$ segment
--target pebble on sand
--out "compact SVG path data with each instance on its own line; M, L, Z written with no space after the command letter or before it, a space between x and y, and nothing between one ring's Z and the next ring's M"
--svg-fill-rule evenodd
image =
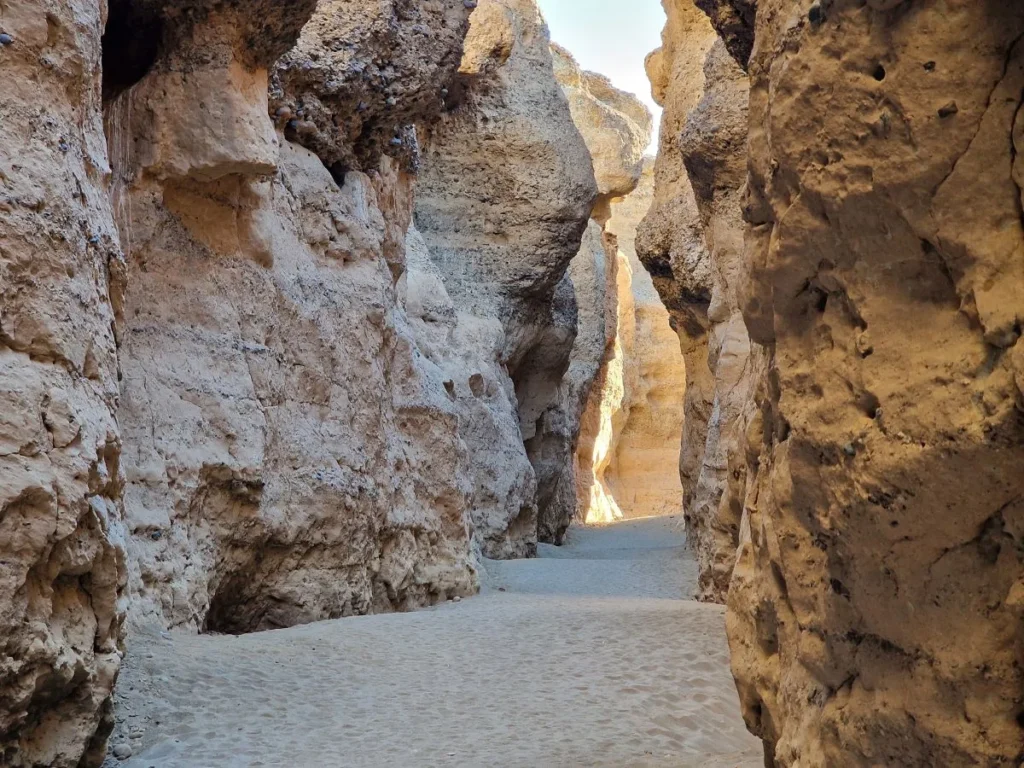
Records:
M130 745L126 743L119 743L112 748L112 753L118 760L126 760L132 756L133 751Z

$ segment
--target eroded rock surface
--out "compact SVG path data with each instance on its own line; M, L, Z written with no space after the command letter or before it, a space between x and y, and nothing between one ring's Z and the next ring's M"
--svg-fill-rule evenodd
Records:
M121 525L122 443L114 415L118 392L114 322L125 270L104 186L108 166L103 138L99 70L104 16L99 3L74 0L61 3L7 2L0 13L0 75L5 80L0 105L0 763L6 766L72 767L99 759L112 722L108 700L119 668L125 568Z
M467 412L466 438L473 488L472 519L485 554L494 557L521 556L535 551L539 511L565 495L563 474L572 457L573 434L566 423L559 390L576 334L577 305L567 268L578 250L597 192L589 152L573 123L566 100L554 78L547 30L533 0L482 0L473 14L458 78L448 96L448 111L423 137L424 152L414 218L434 264L466 327L464 354L481 362L466 371L493 400L476 402ZM509 429L504 408L515 402L518 436ZM525 451L513 450L517 438Z
M278 125L289 139L315 151L339 178L351 169L374 170L383 154L398 158L407 167L414 167L419 158L414 124L432 121L441 111L462 57L463 44L473 3L454 0L355 2L348 0L320 0L297 44L276 64L272 76L270 108Z
M664 4L668 19L662 36L663 46L648 56L647 69L655 99L664 107L655 171L655 187L652 205L637 231L636 251L668 311L677 334L685 363L684 421L680 459L680 472L685 507L690 509L699 476L714 399L714 381L708 363L708 308L711 302L713 268L697 206L684 163L679 141L688 114L703 95L703 63L716 37L706 17L688 0L671 0Z
M573 120L583 136L591 155L600 196L595 209L595 217L602 222L608 218L610 201L628 194L636 187L643 168L643 156L651 137L653 125L651 113L636 96L616 89L605 76L581 69L570 53L559 45L552 45L552 53L556 77L569 102Z
M742 513L746 466L744 429L754 409L752 398L753 371L764 356L759 348L753 351L740 309L738 293L747 274L743 260L744 226L741 216L746 175L746 155L748 80L720 40L709 51L703 67L704 91L700 101L689 112L678 142L694 195L711 262L711 301L708 307L708 368L714 378L713 398L699 473L685 513L689 539L700 564L700 598L723 602L734 565Z
M670 317L653 286L652 280L637 258L635 244L637 228L649 209L654 195L654 161L648 157L640 183L634 192L611 206L612 216L606 228L615 235L619 250L620 270L626 274L620 283L626 291L620 300L627 308L620 322L620 340L623 350L623 372L624 392L621 404L620 424L613 428L612 449L603 479L624 518L680 514L682 510L682 493L679 476L679 454L684 412L682 395L686 386L686 373L677 335L670 326Z
M404 267L405 235L411 216L411 181L385 158L372 176L351 170L340 187L321 158L277 133L268 114L268 63L249 56L230 9L203 15L184 44L169 34L156 64L142 80L108 106L111 140L128 218L118 220L129 255L129 277L121 335L122 403L118 416L131 450L127 460L126 520L130 531L133 613L137 620L227 632L244 632L357 613L408 608L471 592L476 584L464 518L471 489L459 469L464 449L455 412L438 372L420 366L411 331L398 304L393 282ZM208 110L188 124L179 118L185 104L201 98ZM196 46L205 39L228 41L218 58Z
M555 74L569 103L573 121L580 132L593 159L599 194L581 250L568 269L579 304L578 331L562 387L561 419L570 438L561 442L573 455L564 465L556 496L541 512L541 533L544 540L560 542L571 520L592 521L622 517L601 478L614 452L616 428L624 424L623 401L627 387L622 375L626 364L623 343L632 347L634 312L629 265L608 225L612 204L630 194L638 184L644 169L643 153L650 141L652 121L649 111L636 96L615 89L604 76L581 70L570 52L552 44Z
M750 337L770 350L769 366L756 380L759 415L750 425L742 544L730 587L728 622L736 676L746 720L779 766L1016 765L1022 760L1024 675L1021 664L1024 557L1024 502L1020 319L1022 309L1024 236L1020 213L1021 94L1024 90L1024 12L1018 4L962 2L838 2L808 7L788 0L760 0L750 71L750 193L744 211L749 227L746 260L752 275L740 298Z

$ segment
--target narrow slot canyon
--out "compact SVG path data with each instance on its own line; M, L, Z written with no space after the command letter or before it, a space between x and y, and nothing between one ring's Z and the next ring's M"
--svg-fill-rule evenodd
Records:
M18 768L247 768L251 766L685 766L707 768L1024 765L1024 232L1019 152L1024 144L1024 4L963 0L652 0L593 9L573 0L0 0L0 493L0 767Z

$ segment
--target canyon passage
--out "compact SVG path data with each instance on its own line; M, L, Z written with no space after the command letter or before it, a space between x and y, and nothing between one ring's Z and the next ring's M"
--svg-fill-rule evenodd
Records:
M1024 4L992 0L664 0L661 44L643 62L661 117L655 154L649 108L555 42L535 0L0 0L0 767L289 766L1018 766L1024 763L1024 230L1020 153L1024 140Z

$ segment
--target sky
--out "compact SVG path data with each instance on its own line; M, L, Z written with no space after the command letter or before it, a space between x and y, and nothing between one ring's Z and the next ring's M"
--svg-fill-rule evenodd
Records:
M644 68L644 59L648 53L661 45L661 31L666 19L660 0L537 0L549 25L552 39L570 51L583 68L606 75L616 87L638 95L655 115L655 133L660 119L660 110L651 98L650 87ZM651 151L655 151L657 136L652 139Z

